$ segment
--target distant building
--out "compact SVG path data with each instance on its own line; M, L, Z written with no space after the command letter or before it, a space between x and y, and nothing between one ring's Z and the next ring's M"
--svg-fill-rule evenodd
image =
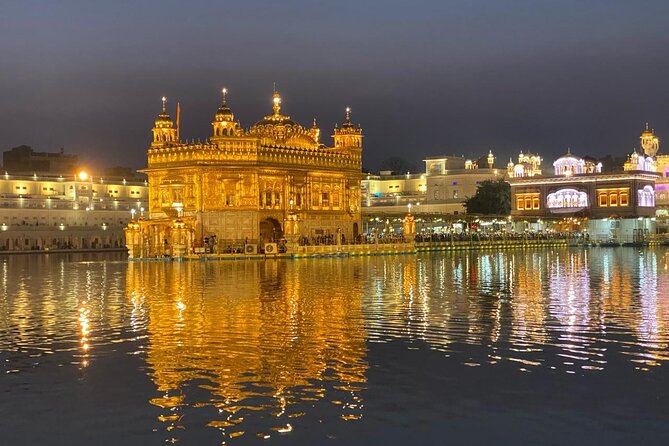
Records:
M0 251L16 251L35 250L120 248L124 248L123 229L133 215L140 216L148 209L147 185L143 182L134 182L119 178L94 177L81 171L78 175L30 175L0 174Z
M479 184L484 181L504 178L506 171L494 167L495 158L492 151L477 159L467 159L461 156L433 156L425 159L425 172L400 174L384 170L378 175L367 174L363 176L361 187L363 216L374 217L381 215L405 215L412 207L412 212L417 214L458 215L465 213L464 202L469 197L475 195Z
M507 170L495 168L495 158L491 150L487 155L474 160L451 156L437 156L429 157L424 160L426 166L427 184L426 190L425 209L433 212L456 215L465 213L464 203L467 198L475 195L478 187L483 182L489 180L496 180L504 178Z
M523 150L519 154L517 163L514 163L511 158L507 166L507 174L509 178L532 177L541 175L542 171L541 164L543 160L539 155L533 154L531 152L523 153Z
M30 146L22 145L3 152L3 167L5 171L11 174L25 174L30 175L35 174L74 174L79 166L79 160L77 155L65 154L63 148L58 152L35 152Z
M655 232L655 184L658 177L651 156L641 161L636 157L630 157L630 164L626 166L624 171L615 173L601 173L602 164L593 159L577 157L569 151L553 163L554 169L553 175L510 178L512 201L512 216L526 218L562 220L565 228L585 230L594 238L605 239L612 237L630 241Z
M366 174L362 176L361 186L362 208L385 206L383 207L397 207L398 213L406 212L409 202L415 204L425 200L426 194L426 176L424 173L418 174L414 173L398 174L392 171L381 171L378 175L374 174Z
M656 202L656 214L658 225L658 230L665 232L669 231L669 154L658 154L660 141L647 122L644 130L640 136L640 146L642 153L640 153L636 150L629 156L625 164L625 170L635 167L644 166L651 166L658 174L658 178L655 186Z

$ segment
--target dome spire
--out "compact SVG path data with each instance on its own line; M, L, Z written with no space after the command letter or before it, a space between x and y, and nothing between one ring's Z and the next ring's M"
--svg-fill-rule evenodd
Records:
M342 127L352 127L351 118L351 109L350 107L346 107L345 112L346 112L345 117L345 121Z
M217 111L215 115L215 122L226 122L230 123L234 122L234 116L231 110L227 105L227 95L228 91L227 87L221 88L222 102ZM228 131L223 132L223 129L215 126L214 136L222 136L224 132L226 135L230 132Z
M164 95L161 99L161 112L156 119L155 124L156 127L168 127L172 128L173 124L169 115L167 112L167 99Z
M273 104L273 112L275 116L276 116L280 115L280 111L281 101L282 103L281 97L279 93L276 89L276 84L274 84L274 88L273 99L272 98Z
M153 138L152 147L164 146L168 144L178 141L178 129L174 128L174 124L167 112L167 98L163 96L161 99L161 112L155 120L153 130L152 128Z

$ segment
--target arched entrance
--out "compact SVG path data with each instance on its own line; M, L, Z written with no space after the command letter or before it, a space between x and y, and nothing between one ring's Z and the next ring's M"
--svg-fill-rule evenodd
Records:
M359 229L358 224L359 223L355 222L353 224L353 234L354 240L357 239L357 238L359 234Z
M272 218L267 218L262 220L259 225L260 243L275 242L281 239L283 235L283 231L280 224L276 219Z

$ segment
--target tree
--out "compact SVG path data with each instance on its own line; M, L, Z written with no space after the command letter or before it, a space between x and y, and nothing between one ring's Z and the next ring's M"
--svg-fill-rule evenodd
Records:
M501 215L509 215L511 210L511 200L510 185L502 179L495 181L491 180L487 180L481 183L478 187L475 195L466 199L464 205L468 214Z

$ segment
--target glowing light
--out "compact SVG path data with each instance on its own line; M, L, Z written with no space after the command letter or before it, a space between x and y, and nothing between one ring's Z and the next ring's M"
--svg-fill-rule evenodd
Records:
M78 177L80 180L81 181L86 181L89 177L88 173L84 171L80 171L78 175Z

